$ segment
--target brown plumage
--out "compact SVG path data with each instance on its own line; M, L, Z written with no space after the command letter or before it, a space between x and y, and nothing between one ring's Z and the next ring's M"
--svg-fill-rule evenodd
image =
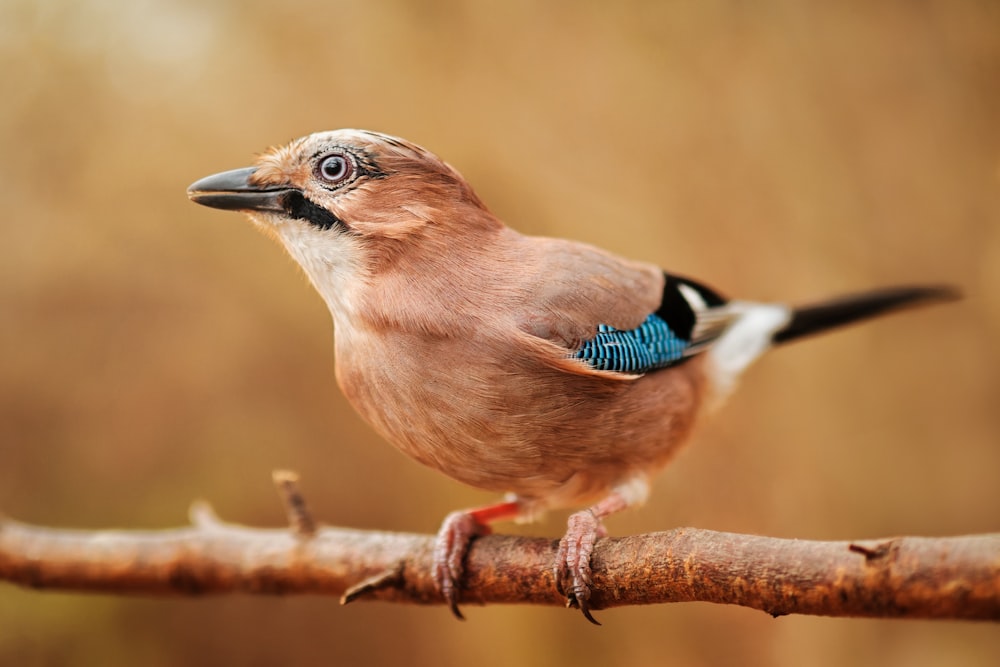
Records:
M299 262L328 305L334 319L337 381L353 407L385 438L417 460L469 485L514 496L503 504L449 515L439 533L438 580L457 615L457 586L469 541L496 519L530 516L547 509L595 504L571 517L555 568L558 585L588 617L590 549L602 530L600 518L644 500L650 478L668 462L705 409L723 398L745 367L777 340L790 339L893 308L952 295L941 288L900 288L860 295L798 311L781 305L728 301L702 285L578 242L520 235L493 216L458 172L429 152L402 139L356 129L314 134L263 154L254 167L211 176L190 186L192 200L214 207L244 211ZM663 336L683 352L654 347L650 337ZM610 337L607 346L591 349L601 326Z

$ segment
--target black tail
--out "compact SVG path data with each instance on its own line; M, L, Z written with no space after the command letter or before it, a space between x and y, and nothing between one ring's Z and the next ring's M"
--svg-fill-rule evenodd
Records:
M947 286L906 286L880 289L838 297L814 304L794 308L790 322L773 336L774 343L781 343L897 310L929 302L951 301L961 297L957 289Z

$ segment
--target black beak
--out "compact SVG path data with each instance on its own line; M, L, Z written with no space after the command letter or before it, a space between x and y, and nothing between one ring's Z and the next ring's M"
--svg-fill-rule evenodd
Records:
M298 192L292 187L259 187L250 183L249 178L257 169L250 167L223 172L200 179L188 188L188 195L191 200L202 205L226 210L247 211L260 211L285 213L287 197L291 192Z

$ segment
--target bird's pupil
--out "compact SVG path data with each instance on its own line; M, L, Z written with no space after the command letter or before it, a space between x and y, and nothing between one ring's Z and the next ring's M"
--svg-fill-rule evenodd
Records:
M345 160L342 157L336 156L325 159L322 166L323 175L330 180L335 180L340 178L344 175L346 168Z

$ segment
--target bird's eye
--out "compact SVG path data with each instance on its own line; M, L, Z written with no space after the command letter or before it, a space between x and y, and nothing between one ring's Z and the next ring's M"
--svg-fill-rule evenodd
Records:
M352 163L349 158L341 154L332 154L320 160L317 170L318 175L325 181L332 184L340 183L346 180L352 175L354 168Z

